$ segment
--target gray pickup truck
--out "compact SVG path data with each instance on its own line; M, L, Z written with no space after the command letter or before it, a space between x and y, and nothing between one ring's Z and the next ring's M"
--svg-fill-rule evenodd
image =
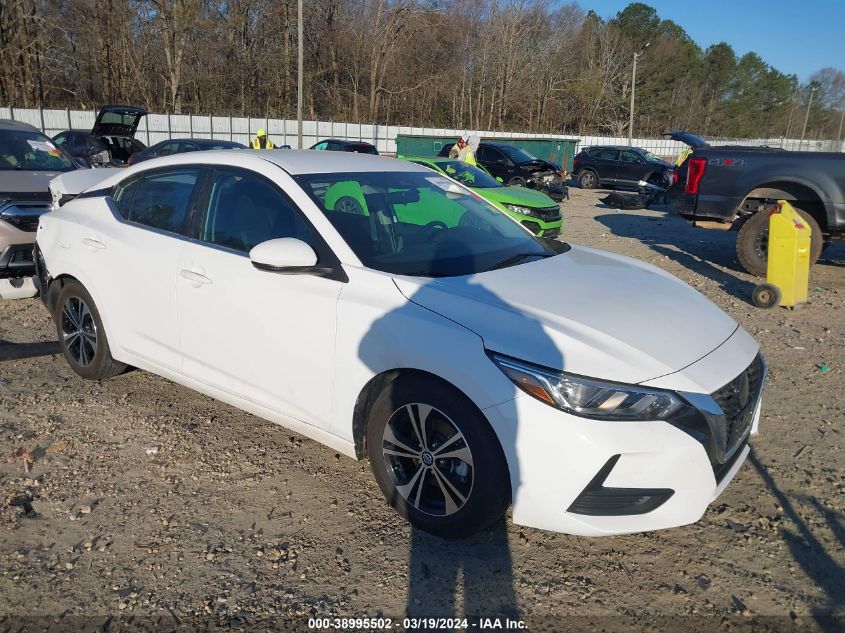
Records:
M768 238L768 211L778 199L788 200L806 220L811 229L811 263L815 263L829 240L845 237L845 153L797 152L765 147L711 146L698 136L685 132L670 132L667 136L685 142L693 151L676 171L667 197L680 215L704 227L737 230L737 254L741 264L751 274L762 276L766 274Z

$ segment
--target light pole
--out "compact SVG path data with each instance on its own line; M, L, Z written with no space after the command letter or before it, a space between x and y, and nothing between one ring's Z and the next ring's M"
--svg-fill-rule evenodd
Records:
M635 94L635 89L637 65L637 60L643 54L645 50L650 44L650 42L646 42L642 47L639 52L635 52L633 56L632 81L631 86L630 112L628 136L628 145L632 146L634 116Z
M806 112L800 140L799 145L799 152L802 147L810 112L812 102L814 93L819 89L819 85L812 85L809 99Z
M297 149L302 149L303 145L303 0L298 0L298 79L297 102L297 117L298 131L297 135L298 141Z

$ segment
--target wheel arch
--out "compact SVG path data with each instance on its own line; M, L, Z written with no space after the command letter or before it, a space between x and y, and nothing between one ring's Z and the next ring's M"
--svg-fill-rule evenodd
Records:
M478 411L494 432L504 463L510 467L500 438L480 407L461 389L451 382L433 373L424 370L412 368L394 368L380 373L372 377L361 390L354 406L352 423L353 439L356 458L360 460L365 458L367 454L366 438L367 434L367 415L375 400L390 384L402 377L415 376L438 382L459 394Z
M744 195L738 207L738 211L742 209L749 200L759 199L782 200L804 203L797 205L812 216L824 231L828 228L828 217L821 192L812 183L804 183L789 179L776 179L757 185Z

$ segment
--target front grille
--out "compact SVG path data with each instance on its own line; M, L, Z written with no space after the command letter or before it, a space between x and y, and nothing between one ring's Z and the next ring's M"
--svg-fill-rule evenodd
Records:
M762 357L759 353L749 366L734 379L710 395L723 411L725 418L726 455L730 455L738 449L738 444L743 440L753 420L755 406L759 398L763 383L765 368Z

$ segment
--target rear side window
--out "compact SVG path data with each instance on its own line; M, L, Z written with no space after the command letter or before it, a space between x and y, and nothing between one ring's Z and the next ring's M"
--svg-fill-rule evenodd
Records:
M183 233L194 188L200 173L200 169L183 169L148 174L142 177L136 188L129 217L130 221L153 228L175 233Z
M604 160L618 160L619 156L619 150L613 149L606 149L598 148L590 151L590 155L594 158Z
M137 186L140 178L131 178L122 182L116 186L111 197L120 216L124 219L128 219Z
M623 163L624 162L637 163L641 162L639 156L635 152L628 150L624 150L621 155Z

